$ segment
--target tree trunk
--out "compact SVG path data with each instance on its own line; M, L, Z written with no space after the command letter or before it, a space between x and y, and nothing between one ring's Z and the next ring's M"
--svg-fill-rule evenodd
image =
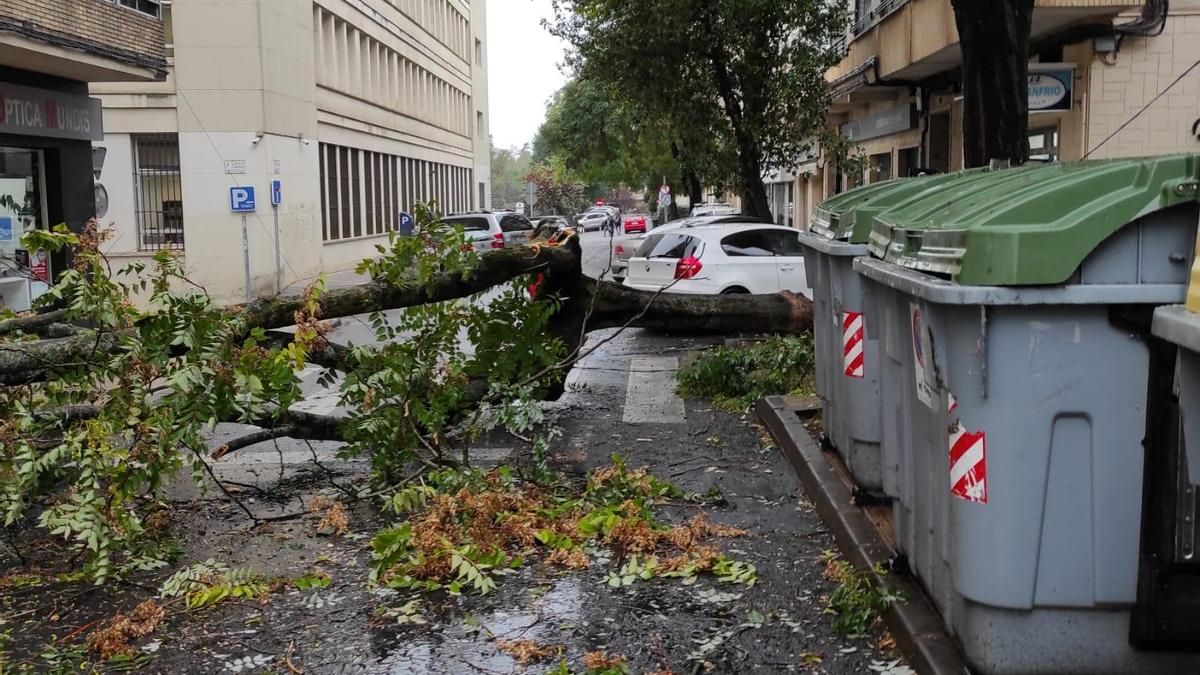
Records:
M768 199L762 177L762 158L761 151L743 114L743 98L739 95L737 86L729 70L728 64L718 44L714 41L710 47L709 56L718 92L723 102L723 109L731 124L737 146L739 177L742 187L742 214L768 221L772 220Z
M963 93L964 160L966 168L985 166L992 160L1006 160L1015 165L1025 163L1029 157L1028 132L1028 64L1034 0L952 0L963 58Z
M682 153L677 142L671 141L670 148L672 158L679 165L681 180L689 196L692 207L703 202L703 187L695 170L682 159ZM677 205L672 200L670 217L673 221L679 217Z
M765 185L761 178L761 173L753 170L743 169L743 181L745 185L742 196L743 203L742 214L751 215L768 222L774 222L770 207ZM758 175L757 179L750 180L749 175Z
M704 202L703 191L703 187L695 171L690 168L685 168L683 174L683 179L689 195L690 203L693 207Z

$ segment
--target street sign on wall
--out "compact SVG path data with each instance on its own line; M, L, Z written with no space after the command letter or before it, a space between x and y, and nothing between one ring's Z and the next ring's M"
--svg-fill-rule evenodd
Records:
M248 186L230 188L230 207L233 212L238 213L247 213L256 211L255 191L254 187Z
M1028 76L1028 105L1030 113L1041 112L1058 112L1071 110L1073 105L1073 88L1074 68L1069 64L1031 64Z

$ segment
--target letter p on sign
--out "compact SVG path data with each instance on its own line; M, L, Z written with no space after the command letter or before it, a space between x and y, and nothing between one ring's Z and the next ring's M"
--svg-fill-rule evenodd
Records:
M232 212L241 213L254 212L256 209L255 192L253 187L245 186L247 187L234 187L230 188L230 204Z

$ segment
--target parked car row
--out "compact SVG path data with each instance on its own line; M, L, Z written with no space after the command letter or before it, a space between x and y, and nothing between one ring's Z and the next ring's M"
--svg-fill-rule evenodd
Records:
M656 291L666 289L673 293L712 294L767 294L787 290L811 296L806 277L803 252L797 230L738 215L690 217L650 230L646 216L632 215L623 220L628 233L630 224L643 234L614 241L611 268L613 277L633 288ZM518 213L483 211L450 216L439 222L461 227L477 251L486 252L530 243L536 225ZM538 218L538 223L563 229L572 225L564 215Z

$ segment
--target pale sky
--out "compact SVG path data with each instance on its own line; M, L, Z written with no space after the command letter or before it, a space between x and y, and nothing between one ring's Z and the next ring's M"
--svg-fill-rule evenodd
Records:
M519 146L531 142L545 116L545 103L567 80L559 68L563 61L565 44L552 36L542 26L540 20L553 18L552 0L490 0L487 4L487 25L489 81L490 132L497 147Z

